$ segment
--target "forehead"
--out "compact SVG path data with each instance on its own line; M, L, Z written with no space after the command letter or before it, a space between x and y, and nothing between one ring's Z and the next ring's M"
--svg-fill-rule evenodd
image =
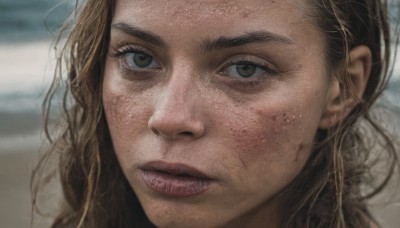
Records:
M206 39L211 39L223 36L234 37L245 33L257 31L264 31L284 37L292 41L304 52L319 45L321 48L324 44L323 34L307 14L309 8L307 4L308 0L189 0L117 0L113 21L114 24L119 23L125 23L153 33L161 37L170 46L179 49L183 49L186 47L192 47L193 43Z
M254 22L258 19L267 23L276 23L284 19L288 22L293 22L305 19L306 0L167 0L117 0L115 15L116 19L134 20L139 23L144 22L151 25L151 22L162 22L166 24L174 22L176 26L183 25L189 23L200 25L205 23L209 26L225 23ZM236 24L230 24L231 27Z

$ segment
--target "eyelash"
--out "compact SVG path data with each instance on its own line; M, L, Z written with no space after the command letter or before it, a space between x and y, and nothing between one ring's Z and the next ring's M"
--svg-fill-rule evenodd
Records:
M126 46L119 49L117 49L113 51L112 56L117 59L117 63L120 68L122 69L123 73L152 73L149 71L152 71L156 69L158 70L158 68L149 68L133 69L126 64L124 58L128 54L141 54L149 56L159 65L160 65L158 60L150 52L143 48L140 48L132 46ZM161 65L160 68L162 68Z
M228 63L224 65L224 69L225 68L229 66L238 65L245 65L254 66L259 68L263 70L267 73L273 75L278 73L270 68L269 64L263 64L257 63L251 60L246 60L246 58L241 59L243 60L235 60Z
M226 83L233 87L237 88L241 90L248 90L260 88L264 85L263 82L269 78L278 75L278 72L268 63L260 63L261 61L265 62L265 60L259 60L258 57L246 56L242 56L240 57L229 61L225 64L223 66L219 73L223 79L228 77L233 79L229 79ZM254 76L247 78L244 77L240 78L235 78L225 72L228 67L235 66L239 66L237 65L253 66L262 71L264 71L260 75Z
M114 56L112 57L117 57L117 58L121 57L125 54L130 53L136 53L147 54L146 52L138 48L136 48L132 46L127 46L123 47L119 49L114 50L112 54Z

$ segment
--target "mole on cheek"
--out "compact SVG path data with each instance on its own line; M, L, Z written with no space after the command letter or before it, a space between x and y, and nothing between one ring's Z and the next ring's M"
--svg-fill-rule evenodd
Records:
M306 145L301 142L300 143L296 145L295 152L296 150L296 155L294 159L294 162L298 162L300 158L300 156L304 151L305 153Z

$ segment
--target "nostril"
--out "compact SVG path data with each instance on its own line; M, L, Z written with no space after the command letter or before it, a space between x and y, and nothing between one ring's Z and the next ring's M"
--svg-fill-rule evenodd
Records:
M179 135L189 137L193 137L195 134L193 132L187 131L183 131L181 132L177 132L177 134L172 133L168 133L165 135L173 135L173 137L175 137ZM151 129L154 134L158 135L163 134L155 128L153 128Z
M151 128L152 132L156 135L159 135L159 131L157 129L153 128Z
M186 136L194 136L194 134L193 133L188 131L185 131L180 133L183 135Z

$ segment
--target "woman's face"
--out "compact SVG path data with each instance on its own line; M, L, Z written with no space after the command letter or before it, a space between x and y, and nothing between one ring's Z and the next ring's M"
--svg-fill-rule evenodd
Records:
M159 227L212 227L228 225L241 227L262 224L273 228L284 209L284 199L278 195L300 172L309 156L320 120L326 105L331 83L325 65L323 35L305 14L307 5L300 0L263 1L259 0L210 0L206 1L168 0L118 0L111 28L111 39L104 73L103 92L104 108L116 154L123 171L150 220Z

